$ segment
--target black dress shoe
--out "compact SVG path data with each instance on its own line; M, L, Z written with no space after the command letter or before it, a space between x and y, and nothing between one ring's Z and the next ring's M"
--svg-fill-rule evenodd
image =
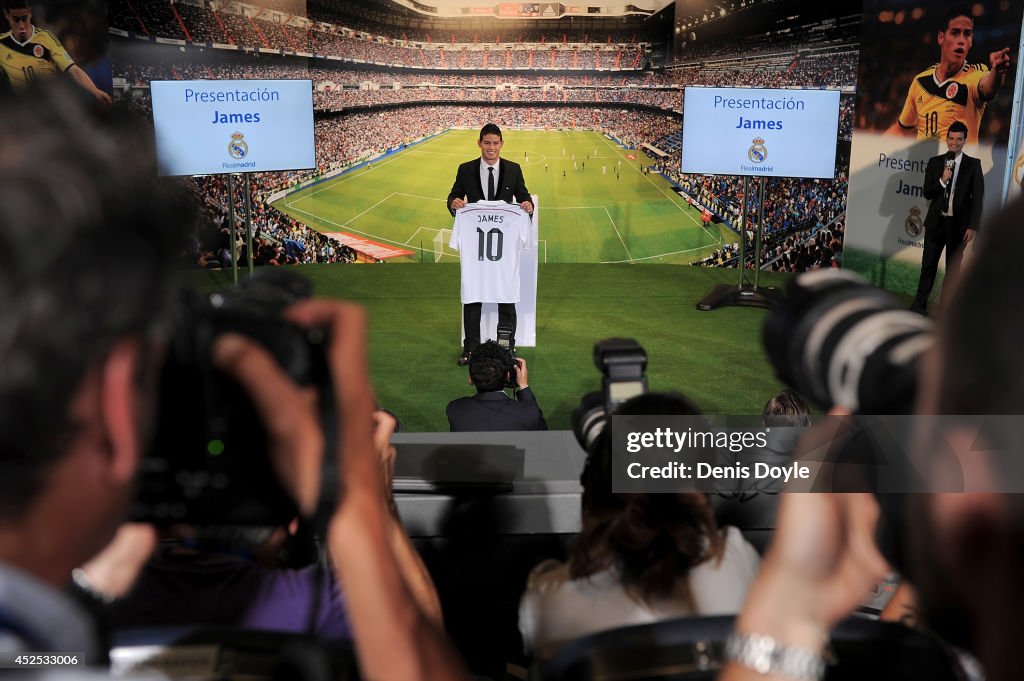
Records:
M458 357L457 362L457 366L466 366L469 364L471 356L471 352L465 351Z

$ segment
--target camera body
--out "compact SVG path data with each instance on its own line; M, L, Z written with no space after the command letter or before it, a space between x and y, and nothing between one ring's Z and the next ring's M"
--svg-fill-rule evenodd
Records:
M609 417L620 404L638 395L646 393L648 385L646 376L647 356L643 347L634 339L610 338L597 341L592 349L595 366L602 372L602 391L584 395L580 404L572 414L572 427L577 440L587 452L603 430Z
M506 324L500 324L497 328L497 343L500 348L507 353L508 378L504 387L514 389L518 387L517 377L518 375L518 364L514 348L514 340L512 327Z
M213 365L213 341L222 333L239 333L259 342L273 357L282 370L299 385L317 388L325 444L334 442L335 421L325 334L321 329L304 329L286 321L281 314L288 305L311 296L313 284L297 274L276 270L261 275L232 290L204 295L191 291L184 291L174 319L173 334L161 375L159 401L151 449L140 464L139 488L133 515L138 520L159 524L275 525L289 521L297 512L294 502L280 484L268 447L269 439L255 407L245 390L233 379Z
M618 405L638 395L646 393L648 385L646 376L647 356L642 346L635 339L611 338L595 342L593 353L594 365L603 373L602 386L604 406L607 415L613 413Z

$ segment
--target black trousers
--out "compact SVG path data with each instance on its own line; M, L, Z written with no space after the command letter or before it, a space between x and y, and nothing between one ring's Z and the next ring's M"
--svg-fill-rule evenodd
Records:
M463 311L464 329L465 338L464 343L464 350L471 353L481 343L480 332L480 326L482 310L482 303L470 303L464 305ZM498 325L509 325L512 329L512 336L514 345L517 316L515 303L498 303ZM495 330L495 341L497 334L497 330Z
M960 264L965 244L963 243L964 231L958 227L954 218L940 217L937 225L926 232L918 290L911 308L924 314L937 272L938 263L943 250L945 249L946 278L950 276Z

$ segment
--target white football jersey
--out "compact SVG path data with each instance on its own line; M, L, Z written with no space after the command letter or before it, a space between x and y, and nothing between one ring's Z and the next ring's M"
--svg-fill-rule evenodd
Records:
M531 217L518 206L500 201L483 201L469 204L456 211L454 226L449 246L460 252L461 270L461 303L487 302L492 303L514 303L520 301L520 251L528 247L531 224Z

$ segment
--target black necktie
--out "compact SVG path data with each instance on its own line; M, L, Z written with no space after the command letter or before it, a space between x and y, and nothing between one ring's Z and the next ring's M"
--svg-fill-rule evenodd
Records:
M488 177L488 200L492 202L495 198L495 190L494 183L493 166L489 166L488 169L489 174Z

